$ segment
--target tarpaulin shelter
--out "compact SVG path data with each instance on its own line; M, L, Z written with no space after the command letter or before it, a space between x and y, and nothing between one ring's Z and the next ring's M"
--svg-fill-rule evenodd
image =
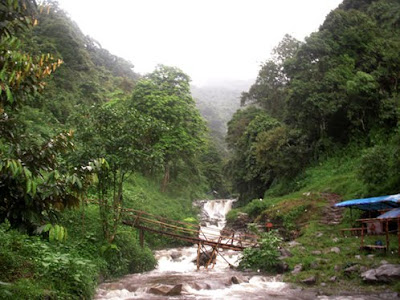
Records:
M400 207L400 193L395 195L391 195L375 197L359 199L355 199L341 202L334 205L337 207L345 207L356 208L361 210L370 211L375 211L391 209L395 208Z
M399 247L399 257L400 255L400 193L395 195L390 195L375 197L360 199L356 199L345 201L335 204L336 207L343 207L354 208L370 212L377 211L375 212L383 211L387 211L375 218L359 219L362 224L361 228L342 229L345 231L350 231L361 232L361 248L380 249L388 250L389 244L389 232L389 223L397 222L397 230L394 231L398 233ZM386 235L386 244L381 243L373 245L364 245L364 235Z

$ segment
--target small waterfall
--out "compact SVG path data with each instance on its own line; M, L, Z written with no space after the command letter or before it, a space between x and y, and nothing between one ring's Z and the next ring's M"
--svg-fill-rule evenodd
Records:
M205 220L206 226L216 226L216 227L221 229L225 226L227 213L231 210L233 202L237 200L231 199L226 199L224 200L217 200L207 201L203 202L204 204L202 211L203 211L203 215L207 215L207 220Z
M234 199L225 199L221 200L205 200L199 201L197 205L200 205L201 209L201 231L207 239L212 240L216 240L219 238L221 230L223 229L226 223L226 217L227 213L231 210L233 202L237 200Z

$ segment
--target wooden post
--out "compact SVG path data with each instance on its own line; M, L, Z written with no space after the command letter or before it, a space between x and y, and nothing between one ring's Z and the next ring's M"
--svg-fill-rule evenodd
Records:
M205 266L205 267L207 270L210 263L211 263L214 258L215 253L217 246L214 247L209 260L207 262Z
M386 223L385 229L386 231L386 247L385 252L389 251L389 227L388 225L389 221L387 218Z
M143 249L144 247L144 231L143 229L139 229L139 235L140 245Z
M201 244L199 241L198 245L197 256L197 270L201 269L200 268L200 252Z
M397 223L398 240L398 244L399 242L398 249L398 253L400 258L400 217L397 218L398 222L397 221L398 225Z
M363 249L364 237L364 223L362 223L361 226L361 249Z

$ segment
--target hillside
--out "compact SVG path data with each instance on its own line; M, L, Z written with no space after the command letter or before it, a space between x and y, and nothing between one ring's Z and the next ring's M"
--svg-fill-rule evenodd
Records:
M385 262L397 265L400 261L398 254L398 240L396 235L390 235L390 249L386 252L360 250L360 237L348 233L342 234L340 229L349 228L356 228L362 226L356 219L368 216L355 209L340 209L332 207L336 202L367 196L367 186L358 177L359 169L363 166L359 155L364 151L362 147L350 146L343 151L329 158L321 160L319 164L308 168L301 177L296 180L297 187L296 192L282 194L282 187L270 190L263 199L255 199L245 206L232 210L228 215L228 224L237 230L240 223L238 217L243 219L245 214L249 223L254 223L264 230L266 222L271 222L274 227L284 239L280 252L280 272L284 271L284 280L305 286L312 286L317 293L349 296L353 294L378 295L393 290L399 292L400 288L398 281L390 281L370 284L362 279L361 274L370 269L379 267ZM373 236L365 239L373 243L384 238L384 236ZM259 263L255 263L254 268L261 268L262 259L258 257Z
M203 197L211 189L219 189L220 171L216 164L220 158L215 152L205 167L199 160L209 152L206 126L190 93L189 77L177 68L161 65L143 78L134 73L133 64L110 53L97 42L83 34L74 22L52 1L45 1L42 6L31 0L11 0L0 4L0 260L0 299L90 299L99 281L133 272L141 272L153 269L157 263L150 249L175 245L175 241L148 235L144 249L138 245L137 233L133 228L122 225L124 208L134 208L178 220L194 220L196 216L191 204L193 199Z
M256 269L285 272L285 280L314 287L317 293L350 295L354 293L379 293L389 290L400 291L397 279L378 282L365 276L380 267L395 265L399 268L398 239L396 235L390 235L390 246L386 254L381 251L360 251L360 237L342 234L341 229L362 227L358 219L369 215L358 210L344 210L333 207L335 203L345 200L385 195L398 194L400 185L399 95L400 57L397 50L400 44L400 7L398 1L384 0L345 0L338 8L330 13L318 30L301 42L287 34L273 51L271 58L264 63L255 82L240 98L245 107L234 114L228 125L227 142L233 154L227 167L234 186L240 195L238 207L229 213L229 225L237 230L250 223L250 227L265 230L266 223L271 223L278 233L263 233L261 250L245 253L244 266ZM279 253L267 246L281 237L285 240ZM384 237L371 236L366 239L373 245L382 245ZM265 256L277 264L266 264Z
M270 58L262 65L255 83L240 97L245 109L237 111L229 122L227 140L233 154L228 164L228 171L243 203L252 199L263 197L265 192L277 185L288 185L295 189L293 183L309 167L345 148L350 144L357 144L366 149L361 153L363 163L358 176L368 187L368 195L396 193L400 184L398 151L399 145L398 133L399 81L400 59L398 49L400 44L399 5L397 1L386 0L372 1L358 1L346 0L328 15L318 31L313 33L302 42L288 35L276 46Z
M227 130L227 124L236 110L240 107L240 97L241 93L249 88L250 84L242 81L233 82L229 82L210 84L199 87L191 85L191 90L192 94L196 101L196 105L207 122L212 136L216 143L219 151L226 154L227 148L225 141Z

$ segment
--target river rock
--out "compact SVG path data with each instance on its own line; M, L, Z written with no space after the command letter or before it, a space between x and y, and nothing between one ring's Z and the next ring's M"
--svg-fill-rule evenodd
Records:
M132 283L125 285L125 289L129 291L130 292L136 292L138 288L138 286L136 284Z
M244 282L239 278L236 276L232 276L230 281L231 281L232 284L240 284Z
M313 255L320 255L323 253L319 250L315 250L311 252Z
M279 262L276 266L276 270L278 274L281 274L287 272L289 269L289 265L287 263L283 262Z
M352 266L351 266L345 269L344 272L345 273L349 275L359 271L360 269L359 265L354 265Z
M380 263L382 265L389 264L386 260L381 260Z
M163 285L158 285L160 286L155 286L150 288L147 292L152 294L166 296L167 294L171 289L170 287Z
M309 285L312 285L316 283L316 277L314 276L312 276L303 280L301 280L301 283Z
M303 265L301 264L297 264L299 265L295 265L294 269L292 270L291 274L295 275L299 273L303 270Z
M361 274L363 281L370 282L388 282L398 280L400 279L400 265L389 264L385 264L375 269L371 269L366 271Z
M192 289L193 288L197 290L210 290L211 288L211 287L208 283L200 282L196 282L192 285Z
M179 261L181 257L181 254L177 251L175 251L170 254L172 260L175 261Z
M336 282L337 281L337 277L336 276L332 276L332 278L331 276L329 280L332 282Z
M169 296L176 296L181 295L182 289L183 284L182 286L182 284L178 284L173 287L173 288L168 291L166 295Z
M289 250L284 248L280 248L279 250L281 255L280 259L286 258L288 257L292 257L293 255Z
M336 247L332 247L330 250L330 252L333 252L339 254L341 252L340 248Z

